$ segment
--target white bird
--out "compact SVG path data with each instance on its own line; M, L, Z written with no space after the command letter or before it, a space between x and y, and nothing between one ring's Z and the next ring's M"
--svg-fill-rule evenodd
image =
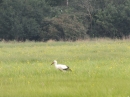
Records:
M57 62L58 61L54 60L51 65L54 64L55 68L61 71L66 71L64 70L68 71L66 70L72 71L68 66L61 64L57 64Z

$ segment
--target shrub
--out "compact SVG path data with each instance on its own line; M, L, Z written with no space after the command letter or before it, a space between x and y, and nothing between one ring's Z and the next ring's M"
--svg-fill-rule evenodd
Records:
M57 17L55 17L51 19L46 19L44 20L42 25L43 27L42 31L43 30L42 34L44 42L45 41L51 39L59 41L59 40L63 40L65 41L70 40L74 41L82 38L83 39L84 39L86 35L86 31L87 31L83 25L83 24L79 22L76 16L72 15L63 14Z

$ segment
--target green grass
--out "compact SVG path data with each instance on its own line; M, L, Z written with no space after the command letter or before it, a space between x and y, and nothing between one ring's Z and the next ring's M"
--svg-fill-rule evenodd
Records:
M32 42L19 43L15 42L11 42L7 43L1 42L0 45L0 97L130 97L130 44L129 40L96 40L92 41L88 41L68 42L49 42L45 43L39 42L38 43ZM53 60L57 60L59 64L60 63L68 65L74 72L61 72L55 69L51 64Z

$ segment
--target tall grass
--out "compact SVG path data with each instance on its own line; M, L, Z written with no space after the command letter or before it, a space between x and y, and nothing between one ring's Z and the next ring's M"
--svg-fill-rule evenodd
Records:
M117 40L95 40L93 41L89 41L67 42L50 42L46 43L38 42L39 43L31 42L20 43L14 42L5 43L1 42L0 45L0 97L129 97L130 95L130 44L129 40L121 40L123 41ZM68 65L74 72L61 72L55 69L51 64L53 60L57 60L59 64L60 63Z

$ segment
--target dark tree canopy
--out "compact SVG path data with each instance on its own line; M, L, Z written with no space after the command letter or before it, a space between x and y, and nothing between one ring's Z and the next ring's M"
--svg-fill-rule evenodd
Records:
M66 41L71 40L86 39L88 36L93 38L94 37L103 37L118 38L129 37L130 33L130 0L0 0L0 40L4 39L7 40L13 40L22 41L29 40L42 41L46 41L50 39L57 40L57 41L62 40Z

